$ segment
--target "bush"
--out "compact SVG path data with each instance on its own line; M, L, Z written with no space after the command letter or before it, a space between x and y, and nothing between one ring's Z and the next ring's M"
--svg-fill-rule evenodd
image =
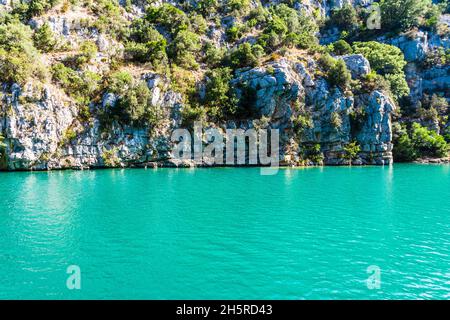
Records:
M18 1L13 2L13 14L17 14L21 19L23 21L27 21L33 17L37 16L42 14L60 2L60 0L30 0L28 1L24 1L16 2Z
M164 3L163 5L159 6L154 6L152 5L148 7L145 18L148 22L152 24L159 25L166 28L174 37L178 32L188 30L190 24L189 20L187 16L183 11L168 3Z
M338 40L330 46L330 50L336 55L345 55L352 54L353 52L353 50L351 46L344 40Z
M236 112L237 104L237 100L233 91L230 85L230 82L232 78L232 72L230 68L216 68L207 73L206 90L205 100L204 102L210 114L215 118L221 120L225 119L226 116L232 115Z
M32 32L30 28L16 21L15 21L0 25L0 80L3 82L24 84L30 77L34 76L43 77L43 68L39 61L39 55L33 44L32 37Z
M332 58L329 54L324 54L326 55L322 55L319 61L323 69L327 71L326 76L327 80L331 86L338 87L344 90L349 86L351 79L351 74L347 68L345 62L341 59L336 59Z
M413 161L417 159L417 154L409 135L406 129L399 124L395 124L393 127L393 142L394 146L393 151L393 157L395 162L408 162Z
M405 75L403 70L406 64L402 51L398 48L394 46L380 43L375 41L371 41L369 42L355 42L353 45L354 52L365 56L368 60L373 70L384 77L388 81L391 91L396 99L398 99L409 94L409 88L406 82Z
M170 51L171 55L176 63L182 67L195 69L199 66L196 61L196 56L201 48L201 44L198 35L190 31L180 31L177 35L173 41L170 46Z
M256 50L254 51L254 47L248 43L243 43L237 48L231 51L230 55L228 57L228 64L233 68L254 67L258 65L259 63L257 56L254 54L259 52L259 47L256 47Z
M318 27L314 20L309 17L302 11L298 11L288 7L286 4L278 4L280 5L275 5L270 8L270 16L264 30L263 35L257 40L260 45L268 50L274 50L282 46L297 46L305 49L310 47L317 42L315 34L318 30Z
M44 52L48 52L53 50L54 49L56 44L56 40L52 31L48 23L44 23L43 26L38 29L33 36L35 47Z
M240 16L246 14L250 11L250 0L227 0L225 5L225 9L227 13L229 13Z
M206 43L203 51L205 54L205 63L210 67L215 67L219 66L222 62L224 58L225 53L225 49L220 48L211 43Z
M351 31L359 26L358 16L355 9L352 5L346 4L342 8L338 9L333 9L328 24L334 27L337 27L342 30L347 31Z
M413 123L409 136L406 129L398 124L394 126L394 159L399 162L416 160L417 158L424 157L448 157L448 145L443 136L439 135L435 132L424 127L417 123Z
M61 63L56 63L52 68L52 73L54 81L60 84L66 93L71 96L75 98L75 99L79 105L87 105L91 100L98 92L100 85L101 77L97 74L90 71L80 72L74 70L68 67Z
M302 146L303 159L307 161L310 161L316 164L320 164L324 160L324 156L321 150L321 145L319 144L309 144Z
M97 28L100 33L106 33L112 36L120 39L124 37L127 33L129 24L123 14L124 10L119 4L119 0L97 0L93 1L88 2L89 7L96 16L93 27Z
M131 41L128 42L125 49L126 54L130 60L144 63L149 61L154 66L167 64L167 56L166 52L167 42L165 38L154 28L140 19L133 24L131 35L130 37Z
M433 131L429 130L417 123L414 123L412 127L411 138L412 143L419 156L442 157L448 157L448 146L444 138L440 135Z
M80 49L80 52L77 57L76 59L76 63L78 67L80 67L88 63L93 59L94 59L97 54L98 50L96 44L92 41L84 41L80 46L79 51Z
M414 26L418 26L420 20L426 13L428 8L432 6L431 0L381 0L380 5L382 19L381 22L382 29L388 31L405 31Z
M129 72L118 71L110 76L107 91L113 93L118 96L118 100L116 106L103 111L105 113L100 116L105 121L117 120L122 123L132 125L150 125L154 126L158 123L160 116L158 107L150 105L152 96L146 82L141 80L135 80Z
M200 13L205 17L207 17L217 12L219 5L218 0L198 0L196 4L196 11Z
M5 149L6 147L6 143L5 145L4 140L5 139L0 133L0 156L1 154Z

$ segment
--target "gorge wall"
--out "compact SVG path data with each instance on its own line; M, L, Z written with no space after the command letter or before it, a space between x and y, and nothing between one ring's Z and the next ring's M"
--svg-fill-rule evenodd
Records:
M343 60L351 78L348 87L339 87L327 74L327 66L322 63L319 55L304 49L294 48L275 52L268 58L261 58L257 66L252 65L236 68L229 79L230 89L245 108L251 109L252 116L213 119L207 116L202 119L204 126L214 126L222 130L229 128L271 128L280 130L280 152L282 165L343 165L351 162L356 165L371 164L384 165L393 163L393 121L406 121L414 116L401 115L399 104L389 91L365 85L372 70L369 60L360 54L333 55L333 61ZM208 89L208 73L204 76L205 63L201 62L193 72L194 81L186 83L187 89L175 83L176 74L168 75L152 65L124 64L133 78L145 84L151 106L158 111L158 120L151 123L126 123L113 119L105 125L104 114L121 107L121 93L105 88L96 92L96 97L82 108L77 100L54 79L38 80L31 78L21 83L4 82L2 86L0 112L1 157L0 168L7 170L39 170L168 165L173 166L192 165L173 161L171 134L175 128L189 127L187 119L189 104L186 97L195 87L198 101L203 101ZM449 65L424 65L429 52L449 49L448 37L432 31L418 31L411 34L377 38L378 42L390 44L401 49L407 62L405 69L407 83L411 90L407 104L416 110L424 95L439 94L449 106ZM105 31L94 27L87 27L85 21L100 18L83 6L73 6L65 11L57 6L46 13L32 17L26 22L34 31L47 24L53 33L71 48L78 48L83 41L91 41L97 48L85 70L104 76L110 72L116 59L124 56L124 45ZM366 7L373 1L311 1L295 2L293 8L321 20L329 17L333 8L341 8L347 4ZM228 14L220 23L207 21L207 31L201 38L219 48L231 48L246 39L251 43L253 35L243 37L234 44L226 40L230 36ZM144 2L136 1L124 12L125 2L117 4L125 22L129 23L144 16ZM55 52L40 52L39 58L46 67L50 68L72 54L73 49L61 49ZM323 46L335 41L332 29L316 34ZM355 142L359 147L357 155L349 159L346 155L346 147ZM160 1L155 6L168 2L183 9L184 1ZM11 12L12 4L7 0L0 5L5 12ZM448 127L448 123L438 123L433 130L441 131ZM171 42L173 36L160 29L160 33ZM251 3L252 8L268 5L257 1ZM441 22L448 26L448 20L445 14Z

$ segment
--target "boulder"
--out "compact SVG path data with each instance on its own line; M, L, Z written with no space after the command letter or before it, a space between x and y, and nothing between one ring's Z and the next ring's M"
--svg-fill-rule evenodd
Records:
M345 62L348 69L351 73L353 79L357 79L362 77L365 76L371 72L371 69L369 61L362 55L360 54L354 54L352 55L347 55L340 57Z

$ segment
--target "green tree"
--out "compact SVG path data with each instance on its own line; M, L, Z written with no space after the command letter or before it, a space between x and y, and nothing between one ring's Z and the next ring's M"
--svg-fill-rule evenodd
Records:
M171 55L176 63L181 66L186 68L190 68L194 69L198 67L198 65L196 61L196 57L201 48L201 43L198 35L190 31L185 30L179 32L173 41L170 46L170 51Z
M323 54L320 59L319 62L323 70L327 72L325 77L332 87L333 86L338 87L344 90L349 86L351 79L351 74L348 69L345 63L342 59L335 59L328 54Z
M412 143L415 149L420 156L441 157L448 157L448 146L444 138L440 135L435 132L424 127L417 123L414 123L412 127L411 138Z
M185 13L171 4L165 3L160 6L156 6L152 5L148 7L145 18L148 22L152 24L159 25L166 28L174 37L178 32L188 30L190 25L189 19Z
M352 54L353 52L353 50L351 46L344 40L339 40L330 45L330 49L334 54L339 55L345 55Z
M344 146L344 159L348 160L350 165L352 160L356 159L356 158L361 150L361 149L358 143L354 141Z
M4 82L16 82L23 85L30 77L35 76L41 77L43 74L42 66L39 62L39 54L33 44L32 37L32 32L30 28L17 21L14 21L0 25L0 80Z
M140 62L150 62L155 66L167 63L167 53L166 55L167 42L165 38L149 23L146 20L138 19L133 22L131 29L130 40L126 45L125 51L129 59Z
M142 80L135 80L129 72L119 71L109 77L107 91L115 94L118 98L117 104L113 107L103 111L101 117L104 122L114 120L127 124L139 126L140 125L156 125L160 116L158 107L151 104L151 98L152 96L146 82Z
M228 63L234 68L253 67L257 66L259 62L251 44L247 43L242 43L244 44L239 45L236 49L232 50L228 57Z
M338 9L333 9L331 13L329 24L334 27L338 27L339 29L347 31L351 31L359 26L359 22L357 13L355 9L352 5L346 4L342 8Z
M232 115L236 112L237 104L237 100L233 91L230 85L230 82L232 78L232 72L230 68L218 68L210 71L207 74L205 102L205 106L209 109L210 114L217 119L222 120L228 115Z
M398 48L394 46L380 43L375 41L370 41L368 42L355 42L353 45L354 53L363 54L368 60L373 70L384 77L389 83L391 92L393 93L394 97L398 99L408 94L409 94L409 88L406 82L404 68L407 64L404 58L402 51Z
M393 142L394 146L393 151L394 162L408 162L413 161L417 159L417 153L412 142L410 137L406 129L399 124L393 125Z
M381 26L383 30L390 31L404 31L414 26L418 26L420 20L426 13L428 8L432 6L431 0L381 0L380 4L381 14Z
M33 36L35 47L44 52L48 52L53 50L56 44L56 40L54 35L48 23L44 23L35 33Z

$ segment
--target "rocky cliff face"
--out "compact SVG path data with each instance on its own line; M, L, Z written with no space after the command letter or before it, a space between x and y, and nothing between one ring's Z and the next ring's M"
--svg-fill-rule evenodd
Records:
M0 111L0 134L5 137L0 169L13 170L48 170L52 169L143 166L159 164L172 165L183 165L173 160L171 136L173 130L184 126L183 112L186 102L182 94L173 87L173 79L144 67L133 73L134 77L145 81L150 92L151 104L163 110L158 125L125 125L115 120L106 128L96 111L117 107L118 96L111 92L104 92L99 100L91 102L89 106L92 116L86 119L72 97L53 83L2 84ZM330 165L357 164L369 164L384 165L392 163L392 117L398 105L384 90L344 90L328 82L315 57L303 52L293 56L277 57L254 68L244 68L236 70L230 83L237 97L243 98L247 89L253 93L251 107L257 116L253 119L204 124L223 128L255 128L266 127L280 130L280 151L282 163L287 165L324 164ZM425 93L441 93L449 102L449 65L423 66L427 54L437 48L450 48L448 37L422 31L411 35L402 35L392 38L380 38L379 41L394 45L402 50L408 63L405 70L413 104L417 104ZM98 49L89 68L92 73L105 74L110 71L111 61L123 55L124 48L122 44L94 28L86 27L86 21L94 19L86 10L76 9L57 16L48 15L31 19L28 24L39 29L45 22L50 25L52 32L75 48L87 39L96 43ZM328 16L333 8L341 8L347 4L368 7L373 0L351 0L319 1L300 1L294 8L304 10L312 15L318 9L322 16ZM354 81L370 74L371 66L363 55L346 55L335 57L344 61ZM209 39L217 47L231 46L224 41L225 33L222 27L210 26ZM355 159L347 160L345 148L354 141L361 147ZM143 7L135 4L125 17L130 21L144 15ZM43 55L45 63L50 67L60 60L59 53ZM203 79L197 79L196 86L204 87ZM320 157L310 157L313 152L320 153ZM1 5L9 6L10 2L4 1ZM177 6L180 1L169 1Z
M114 122L111 128L104 129L98 119L92 119L88 122L80 122L77 110L68 97L53 87L44 88L38 101L26 102L37 97L30 84L23 89L16 85L5 89L3 95L1 131L6 133L6 169L13 170L81 169L108 166L144 166L150 163L175 164L171 160L171 134L173 129L180 127L182 102L180 95L170 90L162 93L157 85L162 78L154 74L144 76L152 93L152 101L164 109L164 119L156 128L124 126ZM238 73L232 81L238 93L244 84L256 92L254 105L260 117L266 118L266 126L281 131L281 161L286 164L299 165L304 157L302 145L321 144L324 155L324 163L334 165L349 163L343 159L343 148L353 140L358 141L362 149L359 157L354 160L354 164L388 164L392 162L392 149L391 114L395 107L388 96L378 91L353 97L345 94L336 88L331 88L323 78L313 79L312 75L317 67L313 59L303 63L282 59L263 66ZM295 132L293 120L299 113L311 116L311 125L299 135ZM363 109L365 116L357 131L352 131L350 117L353 109ZM229 122L222 127L247 129L257 127L260 120ZM104 108L108 105L114 107L115 97L111 94L105 94L99 108ZM333 116L340 117L337 124L332 121Z

